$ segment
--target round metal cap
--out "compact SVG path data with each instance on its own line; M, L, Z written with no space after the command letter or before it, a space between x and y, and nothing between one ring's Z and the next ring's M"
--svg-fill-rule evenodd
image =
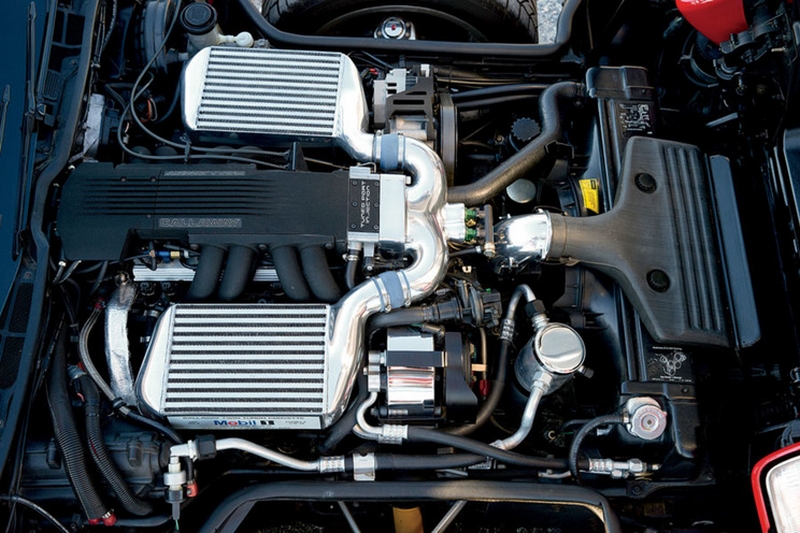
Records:
M536 198L537 189L535 184L529 180L523 178L517 180L506 188L506 192L510 199L517 203L523 204L528 203Z
M659 404L653 398L633 398L626 404L626 409L629 413L629 421L626 426L630 434L644 440L654 440L659 438L663 434L666 429L667 423L667 414L661 409Z
M534 343L539 362L547 370L556 374L571 374L578 370L584 362L585 356L585 346L581 337L576 331L567 325L556 323L550 323L537 333Z
M405 21L397 17L391 17L383 20L380 30L384 39L403 39L406 35L407 30Z

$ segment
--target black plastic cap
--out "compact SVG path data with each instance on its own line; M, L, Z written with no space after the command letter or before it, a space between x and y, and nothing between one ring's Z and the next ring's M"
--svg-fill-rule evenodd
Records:
M185 7L181 14L180 20L181 24L188 33L195 35L203 35L213 30L217 22L217 14L215 9L210 5L203 2L194 2Z
M202 435L196 437L195 442L197 450L197 460L213 459L216 455L216 441L214 435Z

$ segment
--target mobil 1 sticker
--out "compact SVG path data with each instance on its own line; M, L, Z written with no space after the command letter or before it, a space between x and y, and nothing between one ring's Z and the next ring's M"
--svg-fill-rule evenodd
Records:
M305 417L278 417L272 418L250 417L200 417L185 416L181 417L169 417L170 422L176 427L187 429L193 428L214 429L316 429L321 429L320 418L315 416Z
M663 346L653 346L649 352L645 354L646 370L648 381L663 381L677 383L690 383L694 381L690 355L685 349L675 347Z

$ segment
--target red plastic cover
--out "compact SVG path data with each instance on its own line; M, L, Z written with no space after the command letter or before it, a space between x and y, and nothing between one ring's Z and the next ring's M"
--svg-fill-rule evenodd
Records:
M677 7L687 21L698 31L713 42L719 44L728 40L731 34L736 34L746 30L748 26L744 11L743 0L676 0Z

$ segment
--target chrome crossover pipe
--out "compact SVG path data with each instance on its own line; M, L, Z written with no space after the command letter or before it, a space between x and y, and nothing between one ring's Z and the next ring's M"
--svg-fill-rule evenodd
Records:
M402 170L412 177L412 183L406 190L407 225L405 250L414 260L407 269L385 272L368 280L353 289L332 307L329 340L328 378L337 385L328 389L328 405L338 407L322 425L328 425L340 416L347 404L365 349L364 343L366 322L371 315L414 303L430 295L444 277L448 258L447 237L444 230L443 211L446 200L446 179L443 165L437 154L424 143L398 135L373 135L362 133L342 136L343 145L355 159L365 162L374 161L385 171ZM351 125L362 123L356 113L351 113Z

